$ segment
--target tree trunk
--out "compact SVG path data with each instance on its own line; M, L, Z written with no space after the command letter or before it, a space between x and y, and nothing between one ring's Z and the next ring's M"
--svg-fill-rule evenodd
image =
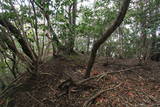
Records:
M69 6L69 22L71 26L72 27L68 29L70 29L70 35L68 39L68 46L67 44L68 48L67 46L68 50L68 54L74 53L74 49L75 35L76 20L77 10L77 0L75 0L71 6ZM71 9L72 6L72 11Z
M4 44L1 43L0 46L5 50L9 49L23 61L26 63L30 64L33 63L33 59L32 61L29 57L27 57L23 54L19 52L14 42L14 41L11 40L11 36L9 36L9 34L4 31L3 32L3 28L2 30L1 28L2 32L0 32L0 41L3 41Z
M151 51L151 56L153 54L156 49L155 50L156 44L156 38L157 38L155 33L152 34L152 38Z
M90 43L90 37L91 36L87 35L87 53L89 53Z
M129 4L131 0L124 0L124 1L117 17L110 27L106 30L99 40L97 40L94 44L92 49L91 54L87 67L85 74L84 78L85 77L86 78L90 77L90 73L94 63L96 56L96 54L98 49L101 45L102 44L107 40L110 36L117 28L122 22L128 9L129 5Z
M36 4L37 7L38 5L38 9L39 8L46 19L47 20L47 24L49 28L49 34L51 37L53 42L52 43L53 51L58 51L56 50L55 50L55 46L53 45L56 45L58 49L62 47L63 47L56 34L53 28L52 27L50 19L50 16L47 11L49 11L49 6L47 7L45 7L45 4L49 5L49 1L44 1L42 0L40 4L35 1L37 0L30 0ZM53 54L54 56L54 53Z
M7 20L5 19L1 16L0 17L0 25L4 26L6 28L12 33L14 34L14 36L20 44L24 53L33 61L36 61L36 57L37 57L33 50L32 50L30 46L27 42L22 36L19 30Z

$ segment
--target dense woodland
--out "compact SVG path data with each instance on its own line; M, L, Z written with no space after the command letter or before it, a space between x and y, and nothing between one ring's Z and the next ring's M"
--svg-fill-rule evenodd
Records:
M160 0L0 0L0 107L28 107L160 107L160 32Z

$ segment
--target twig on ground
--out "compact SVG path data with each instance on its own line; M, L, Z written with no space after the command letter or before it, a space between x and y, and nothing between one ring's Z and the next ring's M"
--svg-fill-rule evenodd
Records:
M156 102L157 102L155 97L151 96L153 95L148 95L146 92L142 91L141 92L147 96L145 97L148 97L151 101Z
M57 76L55 73L50 74L52 73L40 73L40 75L45 75L52 76L52 77ZM53 75L54 75L55 76L53 76Z
M85 107L89 107L89 106L91 103L93 101L102 94L107 91L113 90L119 87L122 83L119 84L111 88L105 89L100 91L91 97L89 100L85 101L84 105L82 106Z
M26 94L37 102L42 105L44 105L44 103L43 103L39 100L33 96L28 92L26 92Z
M106 73L102 73L102 75L96 80L99 81L106 76L108 75Z
M81 80L76 83L78 85L82 84L93 79L94 79L98 78L102 76L102 74L100 74L95 76L94 76Z
M160 106L160 101L156 103L151 105L151 107L156 107Z

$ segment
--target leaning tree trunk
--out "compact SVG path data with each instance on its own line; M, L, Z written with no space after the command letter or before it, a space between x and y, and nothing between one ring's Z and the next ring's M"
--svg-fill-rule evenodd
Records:
M36 61L37 56L33 50L32 48L31 50L31 47L28 43L24 38L21 33L15 26L2 16L0 16L0 25L1 25L6 28L6 29L12 33L17 40L21 46L23 51L33 62Z
M89 61L87 67L85 75L85 79L86 78L90 77L90 73L94 63L96 56L97 51L101 45L102 44L107 40L110 36L117 28L122 22L128 9L129 5L131 0L124 0L124 1L117 17L110 27L105 31L107 32L104 32L100 39L99 39L94 43L91 53Z

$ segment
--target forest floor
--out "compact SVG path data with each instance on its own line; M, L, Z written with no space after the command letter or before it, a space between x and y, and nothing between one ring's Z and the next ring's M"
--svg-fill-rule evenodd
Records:
M67 86L62 89L60 89L61 84L70 77L75 81L83 80L83 76L86 68L86 59L89 59L84 56L72 56L67 58L62 56L55 58L48 61L39 67L40 76L35 77L31 77L26 75L21 79L19 81L24 84L28 85L29 90L24 92L16 92L13 97L16 107L89 107L87 106L94 107L160 107L160 62L156 62L150 61L144 64L140 65L138 64L138 60L134 59L115 59L103 57L98 57L96 61L93 69L91 74L91 78L82 83L84 84L80 86L75 86L67 87Z

